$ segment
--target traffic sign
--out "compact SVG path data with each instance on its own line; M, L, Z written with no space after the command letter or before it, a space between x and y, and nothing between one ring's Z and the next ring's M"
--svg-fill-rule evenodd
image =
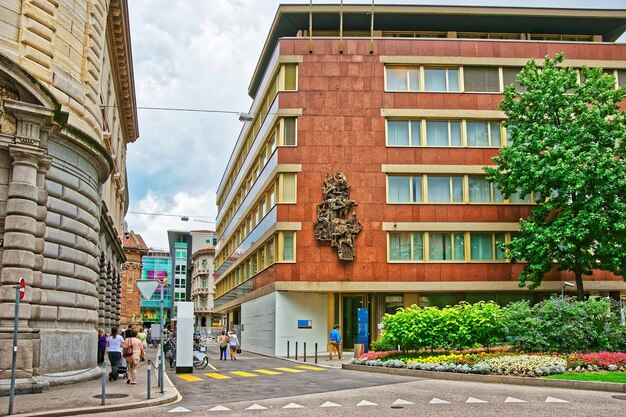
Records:
M20 289L19 290L19 297L21 301L24 297L25 293L25 282L23 278L20 278L19 285Z
M159 280L139 280L135 283L140 291L142 297L146 300L150 300L159 285Z

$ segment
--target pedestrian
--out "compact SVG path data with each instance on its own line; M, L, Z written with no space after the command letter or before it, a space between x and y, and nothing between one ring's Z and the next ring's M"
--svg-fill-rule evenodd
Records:
M228 334L230 351L230 356L231 360L236 360L236 358L237 350L240 346L236 333L232 330L230 330Z
M147 335L143 326L141 326L139 332L137 333L137 337L141 342L145 351L146 347L147 349Z
M105 352L107 344L107 338L105 332L101 327L99 330L98 328L98 342L97 361L97 365L100 366L104 363Z
M339 325L336 323L330 333L330 341L329 360L332 360L334 353L337 353L339 359L341 360L343 356L341 348L341 337L339 331Z
M218 336L216 341L220 349L220 360L226 360L226 352L229 345L230 340L225 331L222 331L220 336Z
M128 329L126 333L127 334L127 338L122 345L123 351L131 350L131 353L124 357L128 365L129 377L127 381L128 384L137 384L137 368L140 361L145 360L145 353L143 345L139 339L135 330L133 329Z
M109 381L117 380L118 376L118 369L122 356L121 350L121 346L124 340L118 333L118 329L115 325L111 329L111 334L106 340L106 348L109 361L111 365L112 370L109 374Z

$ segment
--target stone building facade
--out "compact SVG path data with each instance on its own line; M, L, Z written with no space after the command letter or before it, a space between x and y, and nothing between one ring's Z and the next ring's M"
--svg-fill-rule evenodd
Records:
M121 295L122 303L120 313L120 325L126 327L131 324L141 325L143 322L141 312L141 294L135 283L142 278L142 258L147 254L149 249L141 236L132 231L130 231L124 234L123 247L126 260L122 265L122 291Z
M213 322L214 296L215 285L214 282L214 259L215 249L212 245L205 248L194 251L191 257L191 300L194 304L194 310L195 326L197 329L211 327Z
M484 169L507 143L504 113L498 109L504 86L514 83L518 72L531 59L563 52L569 67L599 66L616 77L616 86L626 86L626 45L614 42L626 29L626 11L452 6L303 4L279 5L249 87L252 120L242 129L217 191L217 223L215 312L227 314L229 326L242 325L240 342L250 351L274 355L286 355L286 340L326 346L329 328L340 323L344 348L352 348L362 335L375 340L382 317L400 307L453 305L462 301L493 300L501 304L524 299L535 302L560 292L564 281L574 279L571 273L554 269L534 292L518 286L517 278L524 265L507 261L498 243L510 241L519 230L519 219L527 216L534 204L531 196L513 196L505 200L484 177ZM618 298L626 295L624 279L603 271L584 278L587 294ZM366 316L369 321L365 327L358 322Z
M121 292L121 266L125 259L122 247L123 221L128 205L126 182L126 147L138 137L127 5L126 0L24 0L1 2L0 7L0 238L4 241L0 253L0 369L10 368L15 286L21 277L26 281L26 296L20 304L18 367L25 370L20 377L93 368L96 363L96 328L118 324L120 320Z

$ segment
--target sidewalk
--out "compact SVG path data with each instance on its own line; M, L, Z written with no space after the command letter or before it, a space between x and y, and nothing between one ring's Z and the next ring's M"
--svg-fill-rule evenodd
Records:
M349 364L353 357L353 351L343 352L343 359L339 359L335 356L331 361L329 358L329 353L326 351L323 352L318 352L317 363L315 363L315 357L314 352L311 353L307 352L306 361L302 354L303 353L299 353L297 358L292 354L288 357L280 357L278 358L288 360L293 362L304 363L311 365L315 365L324 367L341 369L343 364Z
M141 363L137 373L137 385L127 384L125 379L109 382L106 377L106 393L105 406L101 405L102 378L71 384L53 386L41 393L16 395L14 399L13 414L23 416L64 416L86 414L153 406L175 402L179 397L178 391L164 373L165 384L164 395L157 386L158 371L154 367L150 370L151 376L151 399L147 400L147 379L148 361ZM0 397L0 415L8 415L9 396ZM153 360L156 356L157 350L148 348L147 356ZM107 372L111 369L107 366Z

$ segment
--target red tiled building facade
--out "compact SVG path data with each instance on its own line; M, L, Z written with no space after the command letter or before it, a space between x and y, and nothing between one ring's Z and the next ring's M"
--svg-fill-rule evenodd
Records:
M503 112L498 110L504 86L515 81L516 72L532 57L541 63L544 56L564 52L567 66L601 66L615 76L617 85L626 85L626 45L613 43L626 27L626 11L607 11L411 6L375 6L371 33L371 6L284 5L279 8L250 85L253 118L242 131L218 191L218 246L216 250L216 311L230 314L229 321L242 325L242 336L249 350L284 355L287 340L325 344L331 324L341 323L346 348L358 342L358 315L368 310L367 334L375 340L381 315L402 306L453 304L460 301L494 300L502 304L522 299L540 300L559 290L572 274L553 271L536 292L518 286L517 277L524 265L508 263L496 243L509 241L519 229L518 221L532 209L532 196L517 196L505 201L484 178L483 169L506 143ZM315 238L314 229L326 175L343 172L350 188L349 198L359 204L352 209L363 228L354 241L354 260L339 260L336 248ZM599 271L585 278L588 294L618 297L626 292L623 278ZM308 17L312 9L312 37Z

